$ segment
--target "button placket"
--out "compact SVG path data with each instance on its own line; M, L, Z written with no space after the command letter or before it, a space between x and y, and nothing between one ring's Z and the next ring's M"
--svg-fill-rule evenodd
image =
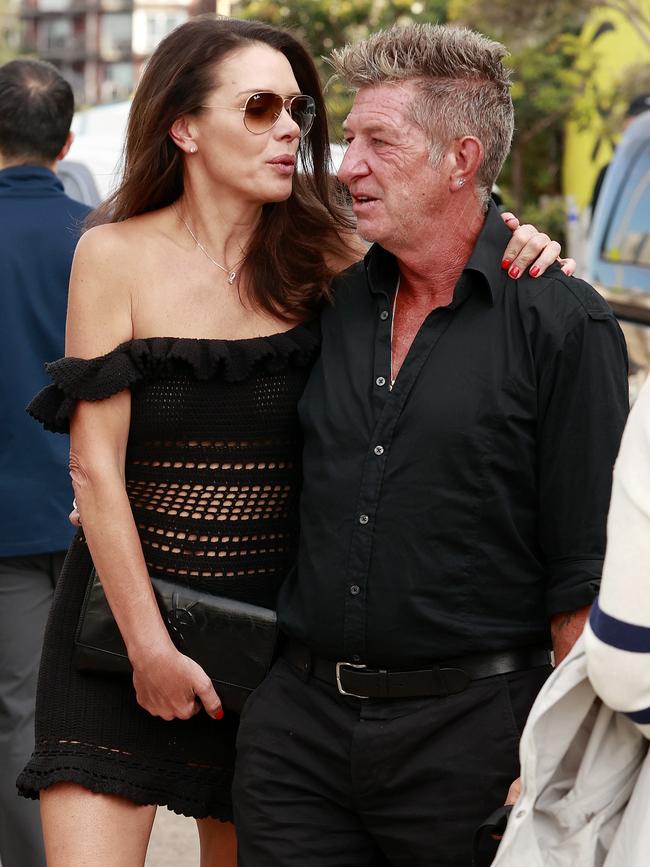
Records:
M352 536L346 572L349 581L358 585L361 591L356 596L350 592L351 583L347 585L346 599L344 608L343 641L346 658L352 659L354 654L361 655L365 652L367 605L367 586L373 547L373 525L369 518L375 515L381 496L382 482L388 461L375 459L379 454L374 450L381 447L383 455L390 446L394 430L420 371L450 323L451 317L430 315L416 337L413 348L406 360L400 390L388 401L386 391L382 389L382 393L375 392L376 423L370 435L367 455L361 475L357 508L357 526ZM375 347L375 383L384 378L379 371L385 369L389 339L385 333L386 327L383 323L377 330L377 339ZM384 353L383 366L379 356Z

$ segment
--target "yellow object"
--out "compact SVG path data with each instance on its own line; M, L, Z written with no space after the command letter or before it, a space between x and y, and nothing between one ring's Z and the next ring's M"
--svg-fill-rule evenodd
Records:
M571 196L581 210L589 205L595 181L602 166L611 160L614 143L603 123L616 100L615 86L627 66L643 63L650 64L650 48L623 14L606 8L597 8L589 17L580 37L585 46L584 63L596 62L586 92L579 102L580 110L586 115L587 121L572 121L567 124L563 165L563 188L566 195ZM638 5L645 14L646 21L650 21L650 0L638 0Z

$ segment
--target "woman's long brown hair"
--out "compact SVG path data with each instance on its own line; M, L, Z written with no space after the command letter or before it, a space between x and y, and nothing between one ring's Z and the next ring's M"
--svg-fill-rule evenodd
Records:
M168 134L174 120L182 114L200 113L215 82L215 68L230 53L256 42L266 44L284 54L291 66L301 92L312 95L316 103L316 116L310 133L300 141L299 156L305 171L295 175L292 194L286 201L266 204L248 247L242 277L249 302L290 322L310 317L328 295L328 284L334 273L331 262L350 259L349 248L342 238L354 229L344 207L337 201L330 173L329 140L325 107L316 67L303 45L287 31L257 22L200 15L179 26L161 42L147 64L131 105L124 151L122 180L116 191L92 213L87 225L116 222L170 205L183 194L183 164L181 154Z

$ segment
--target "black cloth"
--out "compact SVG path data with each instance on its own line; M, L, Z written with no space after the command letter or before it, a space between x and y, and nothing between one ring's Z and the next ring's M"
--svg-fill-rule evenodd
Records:
M35 398L29 410L50 429L65 430L77 400L97 400L131 388L131 418L125 469L127 491L149 571L230 597L273 607L278 587L296 556L301 437L296 407L319 344L317 325L302 325L272 337L233 341L156 338L130 341L98 360L63 359L48 367L56 383ZM230 712L219 722L202 712L188 720L163 721L138 706L131 678L77 672L72 661L74 634L92 562L81 530L71 546L56 592L46 632L37 698L35 752L17 782L22 795L37 797L40 789L59 781L74 781L94 791L118 794L134 802L164 805L189 816L231 818L230 791L238 717Z
M335 689L316 678L303 677L282 658L245 705L237 742L237 762L233 791L240 867L436 867L470 867L474 832L493 810L503 803L509 787L518 774L518 741L531 704L551 669L547 666L473 682L466 691L444 698L394 700L342 698Z
M390 392L391 303L398 278L396 259L377 246L335 282L335 305L322 314L322 351L298 408L305 438L298 569L282 589L278 606L283 630L322 657L390 668L416 668L449 657L535 645L550 646L549 619L555 613L576 610L594 600L601 572L612 469L628 409L626 348L621 331L609 307L591 287L553 267L542 278L511 280L499 265L510 234L492 205L474 250L455 289L452 304L432 311L418 333Z

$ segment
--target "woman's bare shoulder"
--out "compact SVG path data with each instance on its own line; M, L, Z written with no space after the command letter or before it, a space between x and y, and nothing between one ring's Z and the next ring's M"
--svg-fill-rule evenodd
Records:
M143 244L160 232L160 228L165 222L161 212L153 212L149 214L139 215L123 221L103 224L95 226L87 230L82 236L77 247L77 254L102 257L118 255L122 256L137 255Z
M150 221L138 217L128 221L98 225L87 230L78 243L73 263L69 290L66 347L66 354L89 358L99 355L132 338L133 334L132 314L134 299L134 288L138 280L138 274L144 266L142 250L147 248L147 235L151 232Z

